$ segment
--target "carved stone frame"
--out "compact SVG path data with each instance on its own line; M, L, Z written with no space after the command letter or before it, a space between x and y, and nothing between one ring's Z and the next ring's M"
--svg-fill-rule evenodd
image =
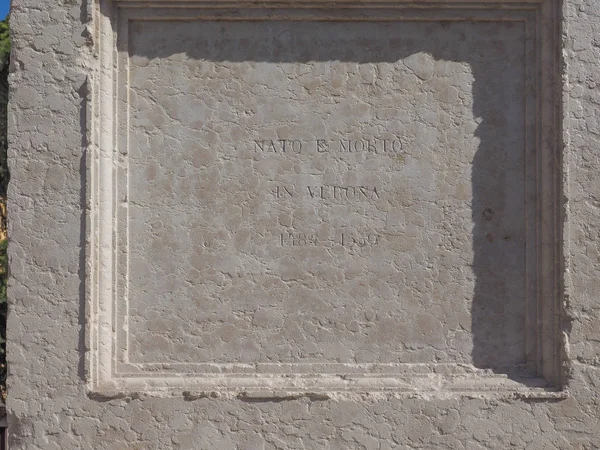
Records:
M87 335L87 375L89 388L95 393L132 392L174 393L190 391L269 396L279 392L318 395L334 392L381 392L397 395L483 395L552 397L562 395L563 347L561 328L563 262L562 257L562 157L560 111L560 40L559 5L553 1L513 1L409 2L401 0L328 2L324 1L264 1L260 3L190 0L95 0L95 18L96 65L92 101L91 140L87 166L88 234L86 287ZM322 364L315 368L310 364L204 364L194 365L161 364L151 368L129 363L127 352L127 280L118 275L127 272L127 259L119 247L120 231L127 228L127 216L123 193L126 189L127 149L127 99L126 54L129 20L188 20L192 18L203 20L375 20L521 21L533 38L536 63L535 69L535 161L531 161L535 175L535 224L528 256L527 270L535 275L528 280L527 323L527 358L538 379L517 380L462 364Z

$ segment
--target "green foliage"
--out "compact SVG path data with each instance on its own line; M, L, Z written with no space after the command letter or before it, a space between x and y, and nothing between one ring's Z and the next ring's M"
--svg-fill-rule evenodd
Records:
M9 57L11 49L11 43L9 33L9 24L8 19L0 22L0 64L1 64L0 68L8 67Z

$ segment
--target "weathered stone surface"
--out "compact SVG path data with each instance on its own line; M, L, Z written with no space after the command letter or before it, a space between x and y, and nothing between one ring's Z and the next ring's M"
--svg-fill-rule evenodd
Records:
M328 363L471 362L471 312L475 290L487 290L504 309L488 312L498 316L496 323L480 318L492 331L493 339L476 344L499 365L524 361L525 188L523 27L513 23L438 26L307 22L233 22L224 28L221 22L134 22L129 31L129 87L130 91L127 182L129 236L123 230L122 243L129 246L129 357L131 363L227 362L255 363L315 361ZM483 68L488 56L477 53L479 46L498 48L498 54L485 69L490 76L510 67L510 73L485 85L498 95L475 101L473 72ZM486 144L475 134L478 111L497 120L498 139ZM432 31L449 45L433 56L420 50ZM473 222L482 230L487 219L491 243L472 243ZM494 286L478 287L473 267L493 273ZM434 68L434 59L447 59L430 82L420 80L422 67ZM457 47L449 44L472 32L470 43ZM494 262L476 262L493 252Z
M600 312L593 285L599 274L594 226L597 162L594 157L597 54L593 39L599 6L593 3L465 3L454 9L403 7L401 2L334 8L288 6L247 8L223 4L221 10L199 2L118 1L42 3L34 0L14 0L11 18L14 40L10 117L11 164L10 215L9 422L12 448L249 448L537 448L584 449L600 447L599 417L600 356L594 324Z

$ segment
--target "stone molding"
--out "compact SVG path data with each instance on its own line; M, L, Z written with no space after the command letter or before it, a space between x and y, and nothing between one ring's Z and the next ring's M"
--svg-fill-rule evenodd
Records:
M163 393L189 391L258 395L286 392L315 395L333 392L384 392L405 396L444 396L459 395L551 397L564 395L562 382L564 345L561 328L563 278L562 233L563 224L561 147L559 50L560 38L557 12L552 2L503 1L421 2L417 4L399 1L353 2L227 2L136 0L99 0L94 18L97 65L94 75L89 128L91 138L86 186L89 209L87 220L87 334L88 343L87 374L89 390L100 395L122 392ZM128 27L131 20L217 20L221 21L260 20L359 21L514 21L522 23L531 39L527 60L534 61L534 66L526 68L536 81L531 87L535 105L534 150L535 159L526 161L536 180L527 188L532 192L533 205L528 205L528 215L535 224L528 236L527 263L527 317L525 325L528 365L538 377L533 379L514 379L463 364L219 364L208 362L193 364L158 362L154 364L131 363L128 354L127 280L118 279L117 273L127 273L126 253L128 240L126 211L127 167L127 101Z

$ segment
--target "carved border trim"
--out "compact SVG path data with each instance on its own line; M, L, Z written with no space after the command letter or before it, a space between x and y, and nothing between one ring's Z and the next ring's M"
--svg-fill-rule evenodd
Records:
M229 2L132 0L96 0L95 31L98 61L93 95L92 156L88 164L90 212L88 219L88 235L92 237L88 250L88 281L90 296L87 329L90 347L88 362L89 388L95 392L130 391L176 391L184 389L237 392L248 390L281 390L298 392L319 391L389 391L413 395L418 389L442 393L481 393L496 395L520 393L541 397L556 396L555 389L544 389L546 382L561 387L562 342L559 330L561 259L560 244L561 213L559 191L560 175L556 160L558 147L556 74L542 72L542 65L556 59L557 28L556 13L549 3L513 1L495 3L468 0L458 3L388 1L331 3L310 1L289 3L267 1L253 4ZM128 120L118 116L120 97L117 41L123 38L120 24L125 13L127 24L132 10L136 20L189 20L193 18L208 20L377 20L426 20L522 21L533 24L537 53L536 84L536 161L528 161L535 165L537 184L535 191L536 217L535 261L526 267L533 266L533 298L528 308L526 328L536 328L537 334L527 338L528 357L540 379L514 380L461 364L277 364L260 366L239 364L201 364L203 374L188 368L194 364L147 364L146 370L138 365L127 364L128 354L118 354L119 327L127 328L126 318L118 315L117 281L118 263L117 231L120 203L118 185L118 171L126 167L126 154L118 148L126 148L127 142L119 142L118 126L121 120ZM518 15L534 13L533 22ZM140 15L147 8L153 8L150 16ZM327 367L327 373L316 373L315 369ZM185 13L180 16L174 11L185 7ZM356 18L356 9L361 9L362 15ZM380 15L385 10L393 15Z

